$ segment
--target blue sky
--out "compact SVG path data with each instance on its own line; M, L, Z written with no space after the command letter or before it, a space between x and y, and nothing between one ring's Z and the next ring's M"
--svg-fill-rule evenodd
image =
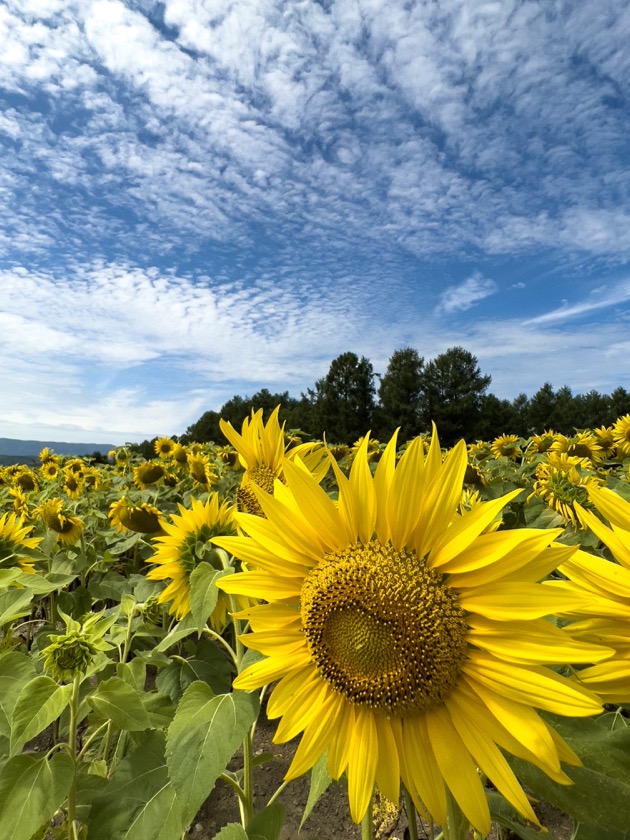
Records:
M412 345L427 360L457 344L474 353L499 398L534 393L545 381L582 393L630 386L630 6L621 0L512 0L418 2L383 0L2 0L0 18L0 436L113 443L182 432L206 410L265 387L299 396L346 350L367 356L381 374L393 350Z

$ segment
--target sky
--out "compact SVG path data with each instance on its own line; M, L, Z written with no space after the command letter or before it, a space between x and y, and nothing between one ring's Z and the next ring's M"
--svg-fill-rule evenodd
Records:
M630 4L620 0L164 0L0 0L0 437L117 444L182 433L207 410L217 410L234 395L250 396L263 387L297 397L327 372L333 358L349 350L369 359L377 373L384 373L393 350L411 346L428 361L456 344L474 353L500 399L535 393L545 382L581 393L630 387Z

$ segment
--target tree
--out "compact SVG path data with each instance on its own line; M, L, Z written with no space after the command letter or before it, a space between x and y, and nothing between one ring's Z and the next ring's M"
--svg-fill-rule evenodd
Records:
M417 435L421 430L421 421L420 417L424 360L413 347L395 350L390 359L386 372L381 376L378 392L379 404L375 412L376 436L387 440L398 426L400 428L399 441L406 441Z
M473 437L481 415L482 400L491 381L491 376L481 374L477 358L463 348L459 346L448 349L425 365L423 379L422 417L424 426L429 427L432 420L436 423L441 441L446 445L452 445L461 437Z
M307 389L312 407L313 426L318 429L320 435L324 433L329 442L351 444L370 430L374 408L375 392L373 366L366 357L358 357L354 352L346 352L333 360L326 376L316 381L314 390Z
M540 434L551 427L551 422L555 409L557 400L551 383L546 382L532 397L529 403L528 413L529 417L530 434Z
M277 405L281 405L280 422L286 419L288 427L295 425L289 420L289 415L298 405L298 401L290 396L287 391L280 393L271 393L268 389L263 388L251 397L243 397L235 395L222 406L219 412L210 410L205 412L198 421L188 427L181 439L184 444L192 441L203 442L213 442L222 444L226 442L225 438L220 428L220 418L229 422L240 432L243 420L251 414L252 410L263 409L263 414L266 419Z

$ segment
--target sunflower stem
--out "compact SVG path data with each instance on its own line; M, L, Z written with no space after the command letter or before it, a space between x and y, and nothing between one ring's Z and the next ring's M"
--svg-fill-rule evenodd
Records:
M361 823L361 840L374 840L373 808L373 791L367 808Z
M418 831L415 806L407 789L403 785L403 796L406 814L407 816L409 840L418 840Z
M68 840L75 840L77 835L75 822L76 808L76 774L78 760L77 751L77 737L79 706L79 693L82 677L79 672L74 676L72 695L70 705L70 714L68 740L71 755L75 768L74 777L68 793L67 808Z
M442 832L444 840L467 840L470 828L470 822L464 815L450 791L446 788L447 808L447 817L446 822L442 827Z

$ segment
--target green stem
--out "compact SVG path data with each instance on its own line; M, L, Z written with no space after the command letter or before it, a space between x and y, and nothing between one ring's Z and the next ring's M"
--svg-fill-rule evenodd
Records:
M403 797L408 824L409 840L418 840L418 831L415 806L407 789L403 786Z
M465 817L450 791L446 789L447 803L447 817L446 824L442 826L444 840L466 840L469 834L470 826L469 820Z
M70 705L70 714L68 740L70 750L70 754L73 760L75 771L71 786L68 795L67 811L68 833L68 840L76 840L77 834L75 822L76 810L76 782L78 758L77 753L77 737L78 721L80 700L79 693L82 677L80 673L74 676L72 695Z
M234 650L228 642L219 634L214 631L208 627L204 627L203 632L211 638L223 645L236 667L238 667L237 656Z
M243 804L243 827L246 828L253 816L253 743L252 732L248 731L243 742L243 791L244 795Z
M78 758L81 759L86 755L88 749L94 741L102 731L110 726L111 721L107 721L100 725L87 739L83 745L81 750L78 755Z
M361 840L374 840L373 808L373 793L370 798L367 810L361 822Z
M135 609L132 609L128 617L127 629L126 632L123 649L120 661L124 664L127 660L132 636L132 621L135 613Z
M270 798L267 803L267 807L272 804L287 786L290 782L284 781L278 788Z

